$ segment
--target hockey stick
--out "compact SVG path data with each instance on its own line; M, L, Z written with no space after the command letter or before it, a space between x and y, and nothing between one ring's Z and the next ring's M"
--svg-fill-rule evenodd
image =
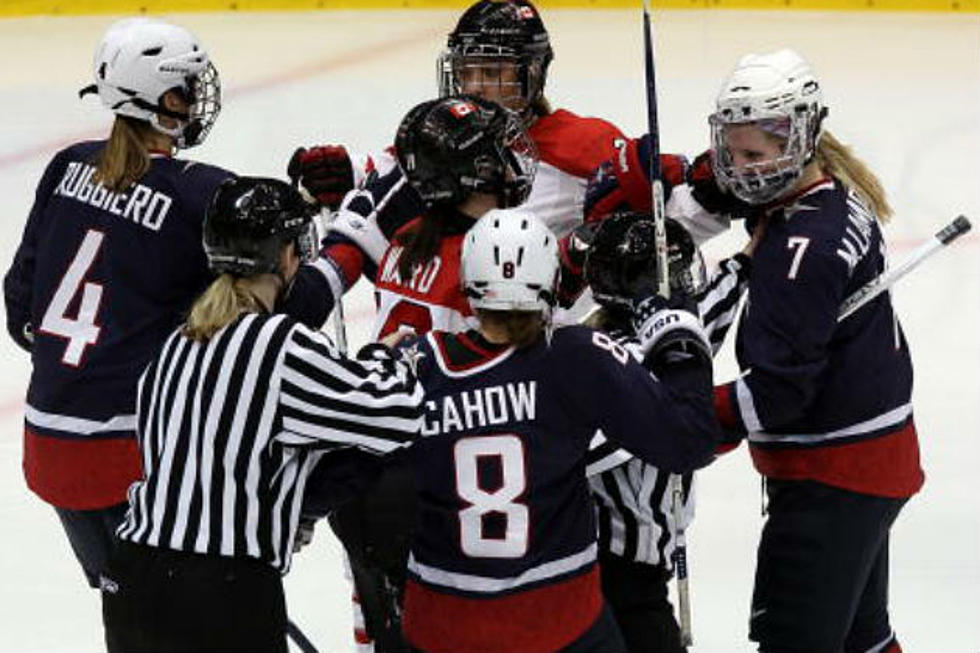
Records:
M348 348L346 334L342 295L344 291L341 291L341 296L334 298L334 308L331 315L333 326L335 344L342 355L346 356ZM317 234L321 233L329 223L333 222L336 217L337 213L324 206L319 215L325 217L318 224ZM291 177L292 184L300 193L309 204L318 204L306 189L300 186L299 176ZM321 242L317 242L315 246L319 249Z
M312 642L299 628L292 620L287 620L286 632L288 637L295 643L302 653L320 653Z
M346 356L348 350L343 303L343 296L335 298L335 303L332 318L334 333L335 343L340 353Z
M655 237L657 294L665 300L670 299L664 196L660 162L659 127L650 7L650 0L643 0L643 24L648 131L650 142L650 163L649 176L651 180L652 210ZM681 645L690 647L693 643L685 530L682 522L683 490L680 476L671 475L672 508L674 527L675 546L673 555L677 584Z
M925 260L960 236L968 232L972 226L969 220L961 214L931 238L917 248L900 264L896 267L889 269L853 293L842 303L838 317L838 322L842 321L885 291Z

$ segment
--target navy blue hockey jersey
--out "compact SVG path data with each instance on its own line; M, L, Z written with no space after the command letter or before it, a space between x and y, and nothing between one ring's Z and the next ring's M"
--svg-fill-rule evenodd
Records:
M773 478L814 480L857 492L890 497L906 497L918 491L923 481L911 401L912 369L908 347L886 291L841 323L836 320L843 300L885 270L885 247L875 213L838 181L826 179L771 212L766 234L754 256L747 306L739 323L736 350L743 377L716 390L716 405L723 425L747 433L755 465L762 474Z
M54 157L40 181L20 246L4 281L8 332L32 356L33 368L25 410L24 467L28 485L46 501L66 508L91 509L122 502L128 485L140 476L140 464L134 437L137 380L145 366L211 278L202 246L203 213L217 185L231 173L214 167L154 154L149 172L127 191L115 193L92 181L93 160L104 142L83 142L63 150Z
M434 331L415 344L419 378L427 392L422 437L412 448L420 506L417 535L409 562L403 624L410 643L428 653L530 653L556 651L578 637L597 617L601 604L596 558L596 522L585 471L587 449L597 429L641 458L671 471L684 472L710 462L718 427L711 407L710 370L680 366L659 382L625 350L605 335L581 326L557 329L549 346L544 341L525 349L492 345L472 331L454 335Z

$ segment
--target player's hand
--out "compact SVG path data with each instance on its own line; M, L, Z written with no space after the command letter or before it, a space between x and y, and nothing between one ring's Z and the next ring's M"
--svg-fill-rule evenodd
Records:
M298 181L306 191L322 205L334 210L339 207L344 197L354 186L353 164L345 147L341 145L315 146L309 149L301 147L296 150L288 163L287 172L294 183Z
M691 186L693 198L708 212L728 216L732 219L742 219L754 214L758 211L758 207L754 207L734 196L729 190L721 188L714 174L712 163L713 150L707 150L697 156L687 171L686 178L687 183Z
M650 163L651 151L649 134L637 139L625 140L617 148L617 155L602 164L592 175L588 183L585 200L584 213L586 222L598 221L615 211L627 209L647 213L652 212L652 200L650 174ZM673 187L686 182L686 175L689 165L685 156L677 154L660 154L659 158L665 202L669 200Z
M313 538L315 526L315 519L303 516L301 516L299 522L297 531L293 546L293 553L297 553L304 547L311 543Z
M693 360L711 366L711 348L693 300L684 294L676 294L668 301L655 294L639 299L634 303L633 324L647 366L656 372L671 364Z

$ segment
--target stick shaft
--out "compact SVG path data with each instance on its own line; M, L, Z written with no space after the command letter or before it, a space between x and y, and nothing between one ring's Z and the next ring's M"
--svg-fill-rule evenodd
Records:
M970 230L972 226L970 222L966 217L961 215L916 249L904 260L898 265L889 269L856 291L842 302L837 321L842 321L884 292L928 258Z

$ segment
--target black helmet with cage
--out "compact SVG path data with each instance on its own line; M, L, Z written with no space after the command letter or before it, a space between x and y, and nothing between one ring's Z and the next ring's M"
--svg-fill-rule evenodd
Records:
M297 189L278 179L245 176L226 179L217 189L206 211L203 229L203 242L210 269L217 274L229 273L239 276L279 272L281 248L291 242L296 245L296 253L304 261L311 260L315 251L315 233L312 220L317 208L305 201Z
M500 86L491 98L510 109L518 111L527 120L533 111L533 106L542 98L549 64L554 56L549 37L536 7L525 0L479 0L465 11L448 38L447 47L439 58L438 71L441 96L470 93L492 84ZM503 68L509 66L513 71L511 80Z
M492 102L469 96L452 96L422 103L411 110L400 124L395 141L398 162L408 181L417 192L427 207L440 206L451 207L459 205L473 193L483 193L497 196L499 208L513 207L523 202L530 191L537 165L537 151L516 114Z
M586 255L584 275L597 303L608 308L630 308L634 298L656 287L657 266L656 257L655 226L651 214L628 211L620 211L612 214L598 225ZM676 220L667 217L665 226L667 234L669 278L672 292L682 292L688 296L696 295L705 285L705 270L703 260L688 231Z

